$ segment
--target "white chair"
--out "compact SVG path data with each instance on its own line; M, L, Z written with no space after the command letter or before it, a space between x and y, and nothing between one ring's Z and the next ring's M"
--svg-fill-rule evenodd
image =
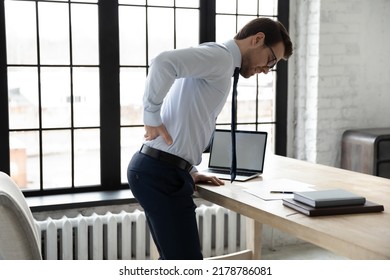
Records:
M0 259L11 260L16 260L41 259L41 254L39 244L38 234L31 211L27 204L24 196L19 188L11 178L6 173L0 172Z

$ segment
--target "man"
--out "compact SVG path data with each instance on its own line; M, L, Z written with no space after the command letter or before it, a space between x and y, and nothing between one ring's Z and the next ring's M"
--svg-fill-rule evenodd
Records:
M224 105L229 94L232 81L232 76L236 67L240 67L240 75L247 78L260 73L267 74L281 58L287 60L292 53L292 44L286 30L281 23L265 18L256 18L242 28L234 38L222 44L207 43L191 48L174 50L161 53L152 62L146 84L144 96L144 110L145 142L140 151L135 154L129 164L128 171L129 185L135 197L143 208L154 240L161 259L202 259L195 212L195 206L192 197L196 183L206 182L219 187L225 183L217 178L199 173L193 165L198 165L201 161L202 153L208 145L214 130L217 117Z

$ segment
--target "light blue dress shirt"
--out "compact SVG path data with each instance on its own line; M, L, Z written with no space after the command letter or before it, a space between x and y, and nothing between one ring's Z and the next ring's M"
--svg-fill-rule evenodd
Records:
M144 124L150 126L158 126L164 124L173 140L173 145L167 145L161 136L144 143L149 146L178 156L197 166L201 161L203 151L207 148L215 128L215 122L225 103L230 91L234 69L241 66L241 54L239 48L233 39L222 44L214 43L207 43L194 47L163 52L152 61L149 74L146 83L144 97Z

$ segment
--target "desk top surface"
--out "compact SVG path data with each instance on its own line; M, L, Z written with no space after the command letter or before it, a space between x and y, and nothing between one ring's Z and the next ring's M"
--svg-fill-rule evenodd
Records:
M266 159L264 172L262 176L250 181L252 186L257 181L280 179L290 179L314 185L316 189L342 188L363 196L373 202L384 205L385 211L378 213L371 213L314 217L308 217L282 205L282 200L264 200L245 191L245 183L235 183L226 182L225 186L217 187L199 184L197 195L207 200L227 208L296 236L302 239L352 259L390 259L390 180L383 178L303 161L285 157L270 155Z

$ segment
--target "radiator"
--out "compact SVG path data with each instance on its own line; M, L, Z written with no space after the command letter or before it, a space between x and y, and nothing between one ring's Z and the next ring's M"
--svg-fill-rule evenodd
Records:
M48 218L43 221L36 221L40 239L43 259L52 260L100 260L104 259L113 260L119 259L124 260L129 260L133 259L142 260L150 259L150 246L152 241L143 211L137 210L130 213L123 211L117 214L108 212L104 215L93 214L89 216L84 216L80 214L76 217L71 218L65 216L60 219L54 219ZM245 249L245 218L234 212L216 205L200 205L196 210L196 214L202 250L204 257L212 257L234 252Z

